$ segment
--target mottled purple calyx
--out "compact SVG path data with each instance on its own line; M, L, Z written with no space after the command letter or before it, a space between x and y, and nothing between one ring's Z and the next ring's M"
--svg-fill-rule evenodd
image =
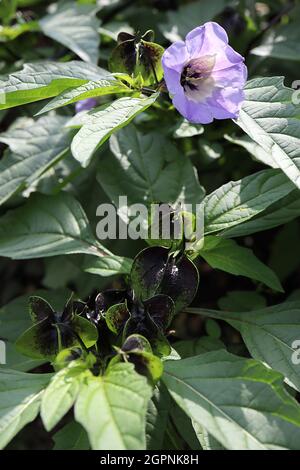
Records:
M244 98L243 90L247 76L247 69L244 63L244 58L229 46L227 34L223 28L214 22L208 22L202 26L194 29L186 37L185 41L179 41L172 44L164 53L162 60L165 82L175 107L183 116L191 122L205 124L217 119L236 118Z

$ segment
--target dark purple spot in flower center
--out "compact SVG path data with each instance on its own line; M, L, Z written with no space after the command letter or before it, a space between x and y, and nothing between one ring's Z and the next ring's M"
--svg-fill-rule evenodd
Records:
M215 64L215 55L207 55L194 59L190 60L184 67L181 74L180 81L181 86L183 87L185 91L192 90L197 90L203 80L209 78L211 74Z
M197 80L201 79L201 73L199 72L194 71L191 65L189 64L184 67L184 68L181 75L180 81L181 85L184 89L188 87L191 89L196 89L198 85L193 84L190 80L192 79L196 79Z

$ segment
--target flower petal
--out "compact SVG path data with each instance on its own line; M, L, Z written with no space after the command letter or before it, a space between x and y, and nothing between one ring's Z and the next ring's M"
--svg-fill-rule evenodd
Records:
M177 41L167 48L164 53L162 58L162 62L163 68L167 67L168 68L176 71L181 74L184 64L190 59L186 45L184 41Z
M171 96L184 91L182 86L181 85L180 81L181 73L177 72L177 71L167 67L164 67L164 75L165 81L167 85L168 91L169 92Z
M214 73L221 70L226 70L233 66L234 65L240 64L244 62L244 58L231 47L232 46L227 45L224 49L219 49L216 55L215 64L213 72Z
M198 103L187 99L183 91L177 94L173 97L173 103L176 109L189 121L196 124L207 124L213 122L213 116L210 110L208 105L204 103Z
M242 89L234 88L227 87L227 88L216 90L213 98L208 99L208 103L215 119L226 119L230 118L233 119L238 117L239 111L242 103L244 99L244 93Z
M229 87L234 88L243 88L246 82L247 78L247 68L243 62L233 65L226 69L221 70L213 72L213 78L217 86L221 88Z
M94 98L86 98L86 99L78 101L75 105L75 109L76 113L82 112L83 111L88 111L97 106L97 100Z
M205 40L205 36L206 32L205 25L204 25L194 29L186 35L185 42L186 46L189 56L190 59L192 59L200 56L202 47Z
M186 45L191 59L200 55L204 55L215 54L217 50L225 48L228 44L228 37L226 31L221 26L214 22L208 22L201 26L196 28L189 33L186 37Z

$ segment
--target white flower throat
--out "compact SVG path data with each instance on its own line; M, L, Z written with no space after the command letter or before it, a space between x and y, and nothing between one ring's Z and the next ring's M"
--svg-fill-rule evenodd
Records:
M194 59L192 59L185 65L181 74L180 82L188 99L195 102L201 102L212 95L215 85L215 81L212 76L212 72L216 61L216 54L211 55L207 55Z

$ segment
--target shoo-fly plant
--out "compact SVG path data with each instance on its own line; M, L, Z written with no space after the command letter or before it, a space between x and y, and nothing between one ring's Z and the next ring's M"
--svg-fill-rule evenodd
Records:
M299 356L300 332L299 258L300 174L300 110L296 90L287 86L297 82L300 9L295 2L229 2L205 0L177 1L67 1L52 3L27 0L23 2L0 2L0 128L0 284L0 449L30 449L127 451L171 451L232 450L300 450L300 375Z
M214 119L220 119L237 118L240 107L244 99L244 88L247 77L247 71L243 57L228 44L228 38L225 30L215 22L208 22L201 26L196 28L187 34L185 41L178 41L172 44L164 53L162 59L166 84L171 95L173 104L183 116L192 122L204 124L210 123Z

